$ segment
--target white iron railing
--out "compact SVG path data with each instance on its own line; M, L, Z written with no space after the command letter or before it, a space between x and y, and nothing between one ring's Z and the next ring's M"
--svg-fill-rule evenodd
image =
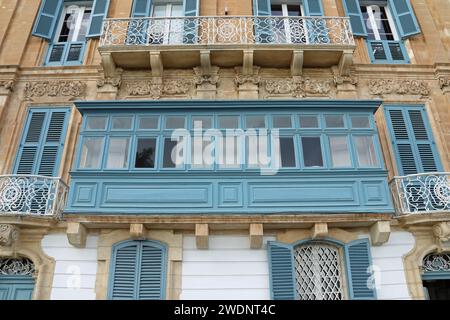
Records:
M282 44L303 45L355 45L348 17L312 17L236 16L204 16L202 17L132 18L118 19L105 19L103 26L103 32L99 46L136 45L142 46L157 45L234 45L263 44L268 45L273 44L278 45Z
M444 212L450 212L450 173L442 173L436 172L434 173L427 173L411 175L400 177L394 177L390 184L393 195L397 213L399 215Z
M0 177L0 215L14 215L37 216L42 216L60 218L62 215L66 201L68 190L68 186L59 178L31 175L4 175Z

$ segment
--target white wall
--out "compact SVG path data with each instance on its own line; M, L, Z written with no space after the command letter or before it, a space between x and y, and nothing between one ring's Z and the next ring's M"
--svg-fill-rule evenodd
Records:
M413 248L415 243L413 235L408 232L392 232L389 241L381 246L371 246L372 259L375 270L380 270L379 274L375 276L375 282L377 286L377 297L379 300L384 299L394 300L411 299L407 286L403 262L403 256L410 252Z
M269 270L266 246L266 242L276 238L264 237L264 245L262 249L250 249L249 236L209 236L209 250L197 250L194 236L184 236L183 243L182 284L181 299L235 299L239 300L252 299L258 299L265 300L270 299L269 282Z
M98 236L92 235L87 237L86 248L79 249L74 247L69 244L66 234L51 234L44 237L42 241L42 246L45 253L56 261L51 298L53 300L94 300L96 296L95 293L95 284L97 269L97 246Z

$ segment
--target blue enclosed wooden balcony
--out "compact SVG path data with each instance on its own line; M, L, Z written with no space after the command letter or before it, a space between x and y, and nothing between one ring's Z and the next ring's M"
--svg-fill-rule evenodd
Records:
M77 102L76 106L84 116L76 154L76 159L71 176L70 191L66 213L111 215L156 214L226 214L393 213L386 171L383 161L373 114L381 102L374 101L190 101L111 101Z

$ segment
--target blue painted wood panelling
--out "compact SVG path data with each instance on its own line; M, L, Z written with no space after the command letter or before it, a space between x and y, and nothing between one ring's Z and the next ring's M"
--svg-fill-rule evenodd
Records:
M34 290L35 282L34 278L30 276L8 276L0 275L0 300L32 300L33 290Z
M388 189L386 171L369 173L344 173L284 174L272 177L234 173L218 174L167 174L131 173L119 176L108 173L72 173L67 213L131 214L162 213L199 213L264 214L288 212L293 213L335 212L340 213L363 212L392 213L393 209Z

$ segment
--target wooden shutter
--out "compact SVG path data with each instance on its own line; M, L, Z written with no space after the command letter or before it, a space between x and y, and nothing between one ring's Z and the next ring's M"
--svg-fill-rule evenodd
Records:
M292 246L274 242L268 242L268 250L270 274L271 292L272 299L277 300L295 300L296 296L295 284L293 251Z
M413 10L410 3L410 0L389 0L389 6L392 11L393 16L396 20L399 31L402 38L405 38L421 33L421 31L416 18Z
M95 0L93 7L92 15L91 15L89 31L87 35L85 36L88 38L96 37L100 37L102 33L103 23L104 19L107 17L110 3L110 0Z
M345 246L345 251L347 266L347 271L349 287L350 298L354 300L371 300L376 299L376 295L375 286L373 282L374 277L372 275L371 264L372 266L370 248L370 244L368 239L363 239L359 240L356 240L350 243Z
M254 0L253 5L254 3L254 15L257 16L270 16L271 14L271 4L270 0Z
M165 267L164 265L166 260L165 255L165 250L163 247L145 242L142 243L141 264L139 283L139 300L158 300L164 298L165 278Z
M151 4L151 0L134 0L132 10L132 12L131 16L134 17L138 18L143 17L148 17L150 16Z
M343 0L345 10L346 14L350 19L350 23L352 28L353 35L363 37L367 37L367 33L366 24L363 18L359 2L359 0Z
M165 295L165 283L166 271L167 251L165 246L154 241L128 241L115 246L111 262L111 281L109 295L109 299L126 300L132 299L137 300L153 300L164 299Z
M47 40L51 40L53 36L56 25L60 15L62 6L63 0L42 0L40 9L36 19L32 34L35 36L43 38Z
M112 280L110 298L112 299L127 300L127 299L131 300L135 298L137 277L138 273L138 260L139 242L128 242L115 248L115 251L111 260Z
M324 15L323 11L322 0L305 0L304 2L305 16L322 16Z
M36 109L30 110L21 142L14 170L15 174L31 175L35 174L49 176L56 176L58 172L59 166L58 162L64 146L64 137L67 125L68 109Z
M388 119L393 147L396 155L398 170L400 175L408 175L420 173L441 171L442 167L429 124L424 107L386 107L387 111L386 115Z

